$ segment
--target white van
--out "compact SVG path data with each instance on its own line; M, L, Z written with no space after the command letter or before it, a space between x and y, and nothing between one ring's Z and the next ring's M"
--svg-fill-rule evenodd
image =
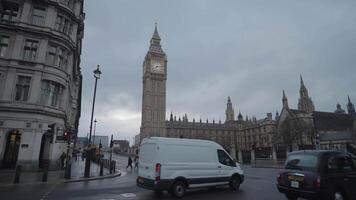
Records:
M240 185L244 179L243 171L240 167L219 144L212 141L204 140L155 137L143 139L142 143L139 150L139 169L137 181L137 186L159 192L165 190L170 192L177 197L182 197L185 193L186 189L200 187L211 187L228 184L232 190L238 190Z

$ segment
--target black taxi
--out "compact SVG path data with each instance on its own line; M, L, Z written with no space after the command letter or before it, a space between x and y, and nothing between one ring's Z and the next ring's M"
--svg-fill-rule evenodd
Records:
M289 153L283 171L277 176L277 187L280 192L285 194L288 199L294 200L299 197L308 199L333 200L339 199L356 200L356 157L344 152L323 150L307 150L303 151L296 151Z

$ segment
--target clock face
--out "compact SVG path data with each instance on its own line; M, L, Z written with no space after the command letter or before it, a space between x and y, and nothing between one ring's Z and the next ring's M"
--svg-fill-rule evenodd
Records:
M162 62L158 61L153 61L151 65L151 71L154 73L164 73L164 68Z

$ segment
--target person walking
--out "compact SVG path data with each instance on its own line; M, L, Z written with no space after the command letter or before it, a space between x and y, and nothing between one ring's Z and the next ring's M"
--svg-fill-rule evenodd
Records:
M129 156L128 159L128 165L126 167L126 171L128 167L130 167L132 171L132 168L133 170L132 163L133 162L131 156Z
M66 161L66 154L63 152L60 157L60 166L61 164L60 168L62 169L66 168L65 167L66 162L65 164Z
M135 163L134 168L134 169L138 169L139 160L138 156L135 156L134 161L134 165Z

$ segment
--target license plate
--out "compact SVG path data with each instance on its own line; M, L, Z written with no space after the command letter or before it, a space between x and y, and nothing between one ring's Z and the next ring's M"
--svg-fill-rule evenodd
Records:
M290 184L291 182L291 187L295 188L299 188L299 182L297 181L291 181Z
M290 175L289 177L288 175L288 180L293 181L303 182L304 178L303 176L296 176Z

